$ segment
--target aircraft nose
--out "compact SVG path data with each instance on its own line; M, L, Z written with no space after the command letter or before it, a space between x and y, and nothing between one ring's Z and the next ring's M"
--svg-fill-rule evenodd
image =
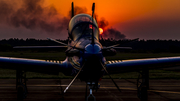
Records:
M92 54L97 54L101 52L101 47L97 44L88 44L85 48L85 53Z
M84 55L86 59L92 57L90 58L95 58L98 59L96 58L101 59L102 58L102 54L101 47L97 44L88 44L85 48L85 54Z

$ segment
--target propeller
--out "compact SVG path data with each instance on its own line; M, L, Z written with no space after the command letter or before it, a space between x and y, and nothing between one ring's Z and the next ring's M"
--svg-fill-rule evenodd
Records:
M66 88L64 91L65 94L66 92L76 79L80 73L81 71L84 67L84 64L80 69L76 75L70 83Z
M26 49L35 48L65 48L63 47L67 48L68 46L71 47L73 46L71 46L69 45L59 41L53 39L47 38L48 39L57 43L64 45L65 46L16 46L12 48L19 49L25 49L28 48ZM74 47L72 47L80 50L83 50L80 48Z
M112 77L111 77L106 68L102 63L103 62L100 62L103 68L110 78L118 90L121 92L120 88L118 86Z
M121 44L117 44L115 45L110 46L106 47L103 47L103 49L108 49L112 48L121 49L132 49L132 47L116 47ZM130 41L131 42L133 42L139 40L139 38L137 38ZM129 43L130 42L128 42L128 43Z
M47 38L47 39L55 42L63 45L67 46L69 45L62 42L55 40L56 39Z
M121 49L133 49L130 47L115 47L121 44L117 44L115 45L110 46L106 47L103 47L103 49L108 49L112 48Z
M34 48L36 49L39 48L37 49L42 48L67 48L67 46L16 46L12 48L17 49L30 49Z
M77 47L69 45L65 43L55 40L56 39L46 38L57 43L64 45L68 47L72 47L68 50L66 51L68 51L72 49L77 49L83 51L85 49Z
M121 44L117 44L115 45L114 45L106 47L107 48L112 48L117 46Z

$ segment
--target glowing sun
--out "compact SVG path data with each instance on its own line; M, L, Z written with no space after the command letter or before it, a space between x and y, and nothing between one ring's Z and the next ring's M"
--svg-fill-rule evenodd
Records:
M101 34L103 33L103 29L101 28L99 28L100 35Z

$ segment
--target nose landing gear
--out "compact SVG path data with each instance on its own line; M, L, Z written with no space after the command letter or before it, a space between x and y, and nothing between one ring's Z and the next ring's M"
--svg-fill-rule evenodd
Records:
M92 93L93 89L94 90L98 91L96 90L99 89L100 86L101 85L95 82L87 82L87 83L86 87L88 84L90 92L88 96L87 96L86 97L86 101L96 101L96 99L94 95ZM87 95L87 87L86 88L86 95Z

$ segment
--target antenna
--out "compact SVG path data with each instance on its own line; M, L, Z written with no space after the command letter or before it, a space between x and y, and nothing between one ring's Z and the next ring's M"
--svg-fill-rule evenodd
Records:
M93 3L92 10L92 18L94 13L95 7L95 3Z
M95 7L95 3L93 3L92 10L92 24L93 22L93 18ZM94 41L94 36L93 25L92 26L92 44L96 43Z
M71 11L72 9L71 18L74 16L74 5L72 1L72 7Z

